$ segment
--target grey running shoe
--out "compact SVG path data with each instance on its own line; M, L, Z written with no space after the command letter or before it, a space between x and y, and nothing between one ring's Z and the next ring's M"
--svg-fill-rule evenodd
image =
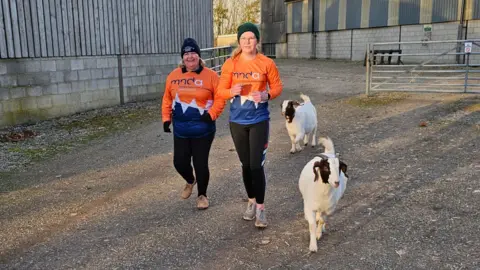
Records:
M250 221L254 219L255 219L256 211L256 203L253 203L249 201L247 205L247 208L243 216L243 219L246 220Z
M266 216L265 209L261 209L263 210L257 210L256 215L256 217L255 226L259 228L263 228L267 227L267 221Z

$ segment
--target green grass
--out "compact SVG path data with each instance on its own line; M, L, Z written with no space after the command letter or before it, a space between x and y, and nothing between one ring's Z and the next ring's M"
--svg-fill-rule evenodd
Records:
M23 148L19 145L14 145L8 149L9 152L18 153L32 161L36 162L48 159L62 153L67 153L80 146L105 137L118 131L133 128L144 123L148 123L160 118L160 113L159 109L139 108L132 110L123 112L104 115L99 115L83 120L73 121L68 123L60 124L56 127L70 132L74 134L78 131L82 130L87 131L85 135L74 136L71 138L48 145L43 145L33 146L29 148Z
M375 107L384 106L400 102L411 96L405 93L380 93L375 95L369 96L363 95L359 96L355 96L346 100L345 102L350 105L360 107Z

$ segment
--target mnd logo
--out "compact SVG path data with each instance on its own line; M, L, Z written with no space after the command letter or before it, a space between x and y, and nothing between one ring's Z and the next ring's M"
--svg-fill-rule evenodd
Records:
M233 72L233 76L234 76L238 79L248 79L252 78L257 80L260 79L260 73L256 72Z
M192 77L193 78L183 79L175 79L171 81L171 84L174 85L188 85L203 86L203 80L196 79Z

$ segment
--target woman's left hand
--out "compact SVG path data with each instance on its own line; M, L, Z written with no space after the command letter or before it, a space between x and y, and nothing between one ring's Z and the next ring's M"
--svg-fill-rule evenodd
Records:
M266 91L258 92L260 91L255 91L250 94L254 102L257 103L265 101L269 100L268 99L268 93Z

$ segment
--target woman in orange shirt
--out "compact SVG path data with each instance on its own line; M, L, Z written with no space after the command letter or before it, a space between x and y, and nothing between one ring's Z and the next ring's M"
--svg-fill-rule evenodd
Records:
M250 220L256 219L255 226L262 228L267 226L264 202L266 183L264 167L268 143L270 114L268 108L268 101L277 97L281 94L283 87L277 68L273 60L259 53L257 47L259 40L259 30L253 23L244 23L238 27L237 38L240 46L232 53L232 57L227 60L222 67L222 71L218 88L219 96L231 100L230 111L230 129L237 153L242 164L242 174L245 187L249 199L243 219ZM266 90L268 85L270 89Z
M209 180L208 158L216 130L215 120L221 115L225 105L225 99L218 98L216 90L219 80L217 73L206 67L202 59L200 49L195 40L191 38L186 38L182 46L181 51L182 63L168 75L162 103L162 119L165 132L171 132L170 125L173 119L174 147L173 160L175 169L187 182L181 196L185 200L192 194L194 184L198 184L197 209L207 209L209 205L206 193ZM192 160L196 178L191 165Z

